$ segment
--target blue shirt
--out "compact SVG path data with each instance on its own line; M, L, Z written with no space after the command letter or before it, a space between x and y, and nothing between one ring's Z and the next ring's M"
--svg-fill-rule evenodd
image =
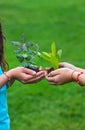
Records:
M7 87L8 86L4 85L0 88L0 130L10 130L10 121L8 113L7 100ZM0 66L0 75L4 74L3 73L2 69L1 68Z

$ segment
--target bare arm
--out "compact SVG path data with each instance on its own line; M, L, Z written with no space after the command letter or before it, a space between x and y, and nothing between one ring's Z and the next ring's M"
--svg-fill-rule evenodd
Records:
M9 81L8 80L8 79L3 73L0 77L0 88Z
M9 80L8 77L9 75L10 79L14 81L15 80L17 80L24 84L27 84L34 83L38 82L43 79L45 75L43 71L41 69L40 71L36 73L35 71L22 67L19 67L12 69L7 72L5 73L7 74L2 74L0 77L0 87L2 87L5 83L6 85Z
M59 67L62 68L67 68L81 72L79 71L81 71L85 72L85 69L81 68L78 67L66 62L61 62L60 64L59 62Z
M47 81L48 79L49 84L53 84L56 85L68 83L73 81L77 81L77 77L79 81L79 83L81 86L85 86L85 74L80 74L80 72L79 71L75 71L73 74L73 70L68 68L61 68L56 70L55 70L51 72L51 73L46 76Z

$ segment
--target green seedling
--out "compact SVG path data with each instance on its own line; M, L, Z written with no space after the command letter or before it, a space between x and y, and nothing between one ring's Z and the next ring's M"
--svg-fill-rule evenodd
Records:
M38 57L39 53L39 45L32 42L26 42L26 39L24 35L22 35L22 40L20 41L12 41L12 45L16 46L16 50L15 48L14 53L15 53L18 60L20 62L21 66L26 67L33 70L38 71L39 69L38 65L37 67L35 60L37 55Z
M57 69L60 61L61 59L62 50L61 49L57 51L56 49L56 45L54 41L51 45L51 53L43 52L41 53L41 57L48 62L50 62L52 66L53 69Z

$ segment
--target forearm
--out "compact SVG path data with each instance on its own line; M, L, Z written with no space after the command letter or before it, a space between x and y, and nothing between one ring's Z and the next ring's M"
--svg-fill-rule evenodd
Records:
M0 88L5 84L7 84L8 80L8 79L5 74L2 74L0 77Z
M83 71L84 73L85 71L85 69L80 68L76 66L66 62L61 62L60 64L59 62L59 67L62 68L67 68L78 71L79 72Z
M85 74L85 69L77 67L75 67L75 70L79 72L83 71Z
M0 89L4 84L8 84L6 85L11 86L15 80L16 79L13 79L11 71L7 71L9 72L6 72L1 75L0 76Z

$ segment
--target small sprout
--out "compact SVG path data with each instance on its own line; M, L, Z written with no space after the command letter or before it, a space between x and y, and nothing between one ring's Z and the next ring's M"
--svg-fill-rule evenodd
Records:
M53 69L57 69L58 67L58 65L61 59L62 51L63 50L58 50L57 52L56 47L56 45L54 41L51 45L51 53L43 52L41 53L41 57L45 60L51 63Z

